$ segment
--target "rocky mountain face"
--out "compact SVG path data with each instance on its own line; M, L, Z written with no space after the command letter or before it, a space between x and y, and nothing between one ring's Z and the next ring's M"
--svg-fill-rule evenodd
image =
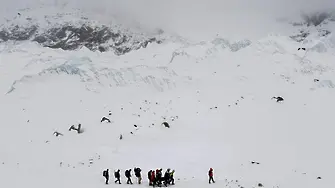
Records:
M130 34L115 30L111 27L104 25L96 26L92 26L88 24L74 25L65 23L65 24L52 27L48 29L42 29L38 24L28 25L13 25L0 28L0 42L15 41L24 41L29 40L37 42L45 47L53 48L57 48L65 50L74 50L84 46L90 50L103 52L108 51L113 51L117 55L123 55L133 50L137 50L141 48L146 48L149 43L162 43L162 41L154 37L145 37L137 38Z
M335 13L321 12L319 13L308 14L302 15L302 21L300 22L296 22L290 23L294 26L300 28L298 33L294 35L290 36L290 38L298 42L303 42L310 36L311 32L315 32L320 37L325 37L332 33L326 27L329 23L330 22L334 22L335 20ZM312 28L316 31L310 31L311 29L309 28Z

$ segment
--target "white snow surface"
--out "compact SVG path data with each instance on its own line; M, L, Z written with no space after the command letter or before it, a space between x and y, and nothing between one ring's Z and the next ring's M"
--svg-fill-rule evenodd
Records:
M111 52L102 53L89 51L86 47L76 51L67 51L45 48L31 42L9 42L0 44L0 188L20 188L24 187L49 188L147 187L146 173L151 169L166 168L175 169L176 187L203 187L252 188L260 183L269 188L328 188L334 185L335 153L332 146L335 141L333 116L335 103L334 49L335 43L333 34L321 38L312 34L307 43L301 45L284 35L272 34L250 42L242 38L240 42L219 37L210 41L192 44L179 41L166 41L162 44L149 44L147 48L132 52L123 56L116 56ZM140 185L125 185L124 169L142 167L144 183ZM115 169L121 169L123 185L114 185L112 176L110 185L105 185L102 171L108 167L111 175ZM79 134L68 130L70 126L82 123L85 132ZM212 166L216 184L208 185L207 172ZM100 123L101 118L110 112L111 123ZM279 103L270 98L281 95L285 102ZM160 124L166 120L172 127L166 128ZM298 47L306 47L308 51L298 51ZM55 137L54 130L65 135ZM252 160L261 164L252 164ZM123 139L118 139L122 133Z

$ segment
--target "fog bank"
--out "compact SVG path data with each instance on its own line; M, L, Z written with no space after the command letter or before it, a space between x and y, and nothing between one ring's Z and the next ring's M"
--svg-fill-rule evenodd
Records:
M114 17L129 23L134 21L150 28L162 28L167 31L176 33L194 38L210 37L217 34L224 35L228 37L239 37L245 35L251 35L245 37L258 37L272 31L280 30L279 25L275 23L276 18L281 18L283 17L291 19L297 18L303 12L323 11L335 8L335 0L93 0L4 0L0 0L2 5L1 11L6 11L20 8L38 6L45 4L52 6L62 6L78 8L94 14L101 15L102 18L106 19Z

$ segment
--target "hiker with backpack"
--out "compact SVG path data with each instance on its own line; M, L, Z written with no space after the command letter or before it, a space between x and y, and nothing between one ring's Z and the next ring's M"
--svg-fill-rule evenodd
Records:
M213 174L213 170L211 167L208 173L209 179L209 184L211 184L211 180L214 184L215 182L213 177L214 175Z
M138 168L135 167L134 169L135 175L138 179L138 184L141 184L142 177L141 176L141 170L142 169Z
M153 187L155 187L156 181L156 179L155 170L152 170L151 173L150 181L151 181Z
M153 185L152 184L151 178L152 172L152 170L150 170L147 175L148 180L149 182L149 186Z
M156 172L156 182L158 186L161 186L162 182L162 167L161 169L157 169Z
M164 185L166 188L168 183L169 185L170 180L170 169L167 169L167 170L164 175Z
M175 184L174 181L174 176L173 178L175 171L176 170L172 170L170 173L170 178L169 183L173 185Z
M106 181L105 183L108 184L109 178L109 169L107 169L103 171L103 177L105 177Z
M131 169L125 171L125 175L127 179L127 184L130 184L128 183L133 184L131 178Z
M120 169L118 169L118 170L114 172L115 179L116 177L115 183L119 182L119 184L121 184L120 177Z

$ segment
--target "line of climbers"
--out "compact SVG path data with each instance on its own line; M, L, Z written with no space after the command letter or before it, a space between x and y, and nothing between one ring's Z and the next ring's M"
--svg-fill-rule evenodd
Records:
M148 172L147 177L149 181L149 186L153 186L153 187L157 186L161 187L163 183L166 188L167 186L168 185L174 185L175 183L174 176L175 170L170 171L172 170L169 168L167 169L163 177L162 174L162 167L161 169L151 170ZM141 169L135 167L134 170L135 175L138 180L138 184L142 183ZM114 170L115 183L117 183L121 184L121 180L120 169L119 169L115 171ZM125 176L127 179L127 184L134 184L132 183L131 174L131 170L133 169L129 169L125 171ZM213 176L213 170L211 167L208 173L209 179L209 184L211 184L211 182L215 183ZM106 180L106 184L108 184L109 180L109 169L107 169L103 171L103 176Z
M157 186L161 187L163 183L166 188L168 184L174 185L174 176L175 170L167 169L163 177L162 174L162 169L156 169L156 171L151 169L148 173L148 175L149 185L154 187ZM139 168L134 168L134 172L136 177L138 180L138 184L142 183L141 169ZM129 169L125 171L125 176L127 179L127 184L133 184L131 177L131 173L132 169ZM121 178L120 169L119 169L114 172L115 182L121 184ZM106 184L108 184L109 180L109 169L107 169L103 171L103 176L104 176L106 180Z

